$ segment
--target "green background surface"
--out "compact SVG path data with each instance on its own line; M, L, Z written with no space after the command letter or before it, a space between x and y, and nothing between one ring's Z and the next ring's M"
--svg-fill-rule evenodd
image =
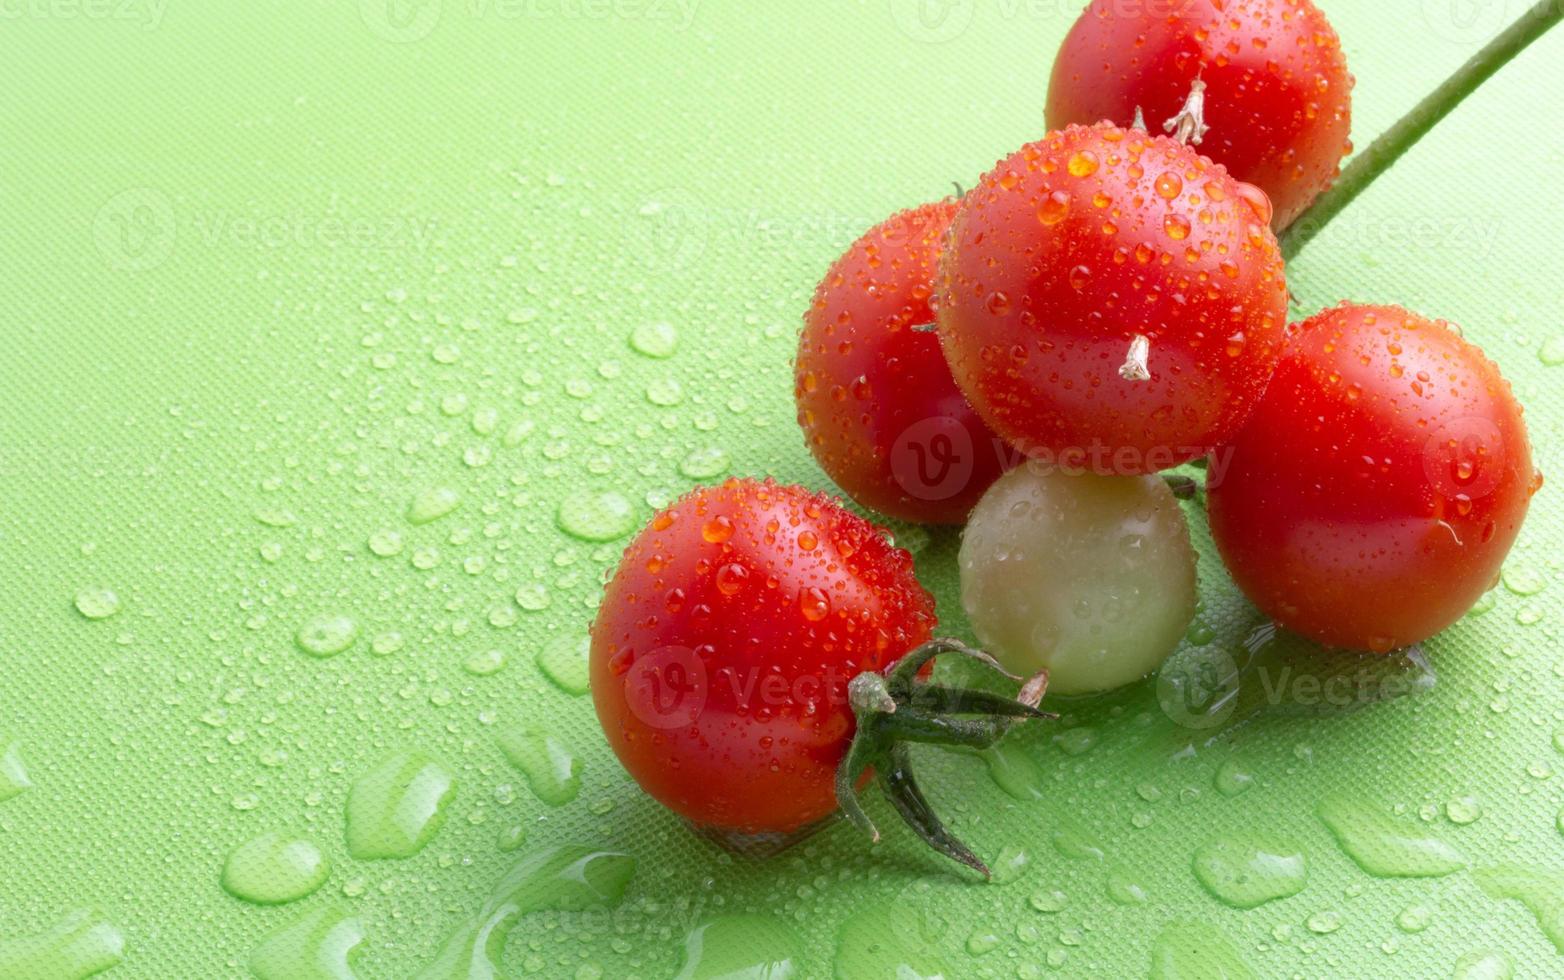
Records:
M1451 843L1471 864L1564 869L1564 789L1559 492L1544 489L1510 564L1520 588L1426 645L1439 681L1433 691L1348 713L1262 710L1209 731L1174 724L1149 683L1021 739L1045 798L1017 801L960 756L927 756L929 789L978 852L1020 865L1005 884L972 884L893 828L874 850L843 825L759 864L719 852L639 793L605 747L589 702L550 685L532 659L550 641L582 632L622 543L584 544L558 531L554 512L566 496L616 489L639 511L692 485L685 457L725 452L728 472L824 485L793 423L790 365L800 315L823 269L854 237L895 209L942 195L1040 131L1047 71L1080 0L972 0L931 29L910 0L804 3L428 0L393 22L380 2L29 1L0 5L0 337L0 747L13 740L32 787L0 804L0 941L45 930L75 908L94 906L125 938L116 977L239 977L261 936L311 910L339 901L363 922L361 977L410 976L526 850L564 842L627 850L639 866L612 917L529 916L504 957L513 974L668 977L694 923L753 910L778 915L799 938L806 975L829 975L850 912L896 907L954 976L1141 976L1166 923L1208 920L1258 975L1445 976L1468 950L1505 949L1521 976L1557 974L1563 962L1526 907L1486 896L1468 873L1418 880L1369 877L1341 851L1315 812L1321 797L1338 793ZM1561 33L1502 71L1311 246L1289 272L1303 312L1345 298L1402 303L1461 323L1515 382L1543 471L1559 473L1564 371L1544 364L1563 342ZM1522 9L1523 3L1329 2L1357 81L1354 135L1363 146ZM347 787L389 751L408 746L437 757L457 779L448 821L429 845L406 860L354 861L342 837ZM1194 878L1191 854L1204 841L1258 827L1307 855L1305 890L1246 913L1218 903ZM218 883L229 850L273 829L310 837L332 862L322 890L278 909L235 900ZM582 790L567 806L546 807L496 747L497 731L544 723L581 756ZM1195 520L1210 642L1180 657L1236 650L1258 618L1233 592ZM965 630L953 589L956 535L902 530L951 630ZM323 612L354 617L358 642L330 660L303 655L294 631ZM411 498L433 486L460 492L456 513L421 527L404 519ZM633 328L658 321L677 329L675 356L648 359L626 343ZM72 607L93 586L117 592L120 612L93 622ZM1103 857L1068 857L1052 838L1061 825L1096 839ZM1215 785L1222 765L1253 773L1253 787L1231 798ZM492 677L464 672L464 659L495 648L509 659ZM381 528L402 533L402 553L380 558L366 543ZM528 612L513 597L532 582L547 589L548 607ZM1069 898L1062 912L1038 912L1028 898L1057 888ZM1446 804L1472 797L1483 812L1473 823L1451 821ZM1413 905L1431 910L1423 932L1396 925ZM377 657L370 639L394 630L404 646ZM496 841L519 824L523 851L503 854Z

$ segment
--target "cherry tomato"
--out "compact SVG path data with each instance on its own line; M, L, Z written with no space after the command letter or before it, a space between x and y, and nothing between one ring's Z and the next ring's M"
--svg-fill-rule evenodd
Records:
M937 312L941 340L955 380L992 429L1027 454L1106 475L1145 475L1198 457L1235 434L1262 390L1282 346L1288 298L1281 255L1269 226L1270 206L1260 190L1232 179L1224 169L1173 140L1103 124L1053 133L1004 159L964 198L942 260Z
M1396 307L1343 304L1300 324L1248 426L1233 443L1211 458L1208 493L1211 531L1234 580L1261 609L1287 628L1332 646L1383 652L1426 639L1453 623L1495 582L1542 478L1533 468L1522 408L1494 364L1443 321L1433 321Z
M1180 113L1196 79L1204 82L1204 121L1209 128L1199 145L1201 152L1227 167L1234 177L1264 189L1274 205L1274 228L1284 229L1335 179L1341 159L1350 151L1351 93L1354 83L1335 31L1310 0L1157 0L1127 5L1121 0L1094 0L1074 25L1054 64L1045 117L1050 128L1108 120L1129 125L1138 107L1154 132Z
M946 200L898 213L864 235L833 265L818 288L806 318L797 356L795 394L799 421L811 452L832 480L861 505L893 517L920 523L959 524L1001 471L1009 452L966 402L951 376L936 335L924 329L933 323L930 301L940 248L956 210L956 201Z
M698 489L663 511L630 544L604 596L591 632L590 681L597 712L611 746L632 777L653 797L698 825L745 833L792 831L826 817L839 807L832 783L855 728L846 686L860 672L881 670L928 639L935 622L933 598L915 580L911 556L891 545L880 530L824 495L767 481L731 480L720 486Z
M1026 677L1046 669L1049 690L1061 694L1098 693L1127 685L1153 672L1177 648L1194 616L1196 604L1196 558L1183 511L1166 482L1157 476L1115 477L1066 473L1023 464L998 480L975 509L962 537L960 560L962 602L974 630L988 652L1012 672Z

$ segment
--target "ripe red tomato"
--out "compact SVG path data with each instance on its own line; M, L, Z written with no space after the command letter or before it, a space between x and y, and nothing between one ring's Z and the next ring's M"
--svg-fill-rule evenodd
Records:
M951 376L935 333L917 329L933 323L930 301L941 246L958 204L952 199L898 213L864 235L833 265L818 288L806 318L797 356L795 394L799 421L811 452L832 480L859 504L891 516L919 523L959 524L1003 470L1008 451L968 405Z
M720 486L697 489L660 514L632 541L607 589L591 632L590 681L597 712L611 746L632 777L653 797L698 825L746 833L790 831L823 819L838 808L832 782L856 727L846 685L861 671L879 671L928 639L935 622L933 599L915 579L910 555L890 545L881 531L824 495L766 481L730 480Z
M1453 623L1495 582L1542 478L1533 468L1522 408L1494 364L1442 321L1433 321L1396 307L1343 304L1300 324L1248 426L1210 464L1208 495L1212 536L1236 582L1260 608L1287 628L1332 646L1383 652L1426 639Z
M1236 433L1263 388L1282 346L1288 300L1282 258L1269 226L1270 206L1260 190L1232 179L1224 169L1173 140L1105 125L1054 132L1003 160L964 198L943 255L937 308L941 342L957 383L990 427L1031 456L1108 475L1141 475L1198 458Z
M1197 77L1205 83L1205 122L1210 128L1200 144L1200 151L1226 167L1235 178L1259 186L1272 200L1277 231L1289 225L1337 176L1341 159L1350 151L1351 91L1354 84L1336 33L1311 0L1157 0L1127 5L1120 0L1094 0L1071 30L1055 60L1045 113L1050 129L1104 120L1129 125L1138 106L1154 131L1180 112Z

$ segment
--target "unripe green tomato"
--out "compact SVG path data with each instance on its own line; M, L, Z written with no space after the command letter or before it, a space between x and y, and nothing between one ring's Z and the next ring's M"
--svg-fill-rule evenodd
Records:
M1103 692L1137 681L1157 669L1176 648L1194 616L1196 601L1196 556L1181 507L1161 476L1126 477L1063 473L1028 463L1001 477L978 503L964 532L960 554L962 603L981 644L1012 672L1025 677L1047 669L1050 692L1069 695Z

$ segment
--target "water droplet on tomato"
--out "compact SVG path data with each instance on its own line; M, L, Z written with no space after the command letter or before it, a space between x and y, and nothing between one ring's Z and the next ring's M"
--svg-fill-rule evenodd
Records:
M1099 161L1095 153L1088 151L1079 151L1071 156L1067 164L1068 171L1073 176L1080 178L1088 177L1096 172L1099 167Z
M800 590L799 599L800 608L805 618L813 623L825 618L830 613L830 601L828 595L821 589L817 587L807 587Z
M1071 200L1070 196L1062 191L1055 191L1048 195L1039 206L1037 212L1038 220L1045 226L1057 225L1067 217L1070 210Z

